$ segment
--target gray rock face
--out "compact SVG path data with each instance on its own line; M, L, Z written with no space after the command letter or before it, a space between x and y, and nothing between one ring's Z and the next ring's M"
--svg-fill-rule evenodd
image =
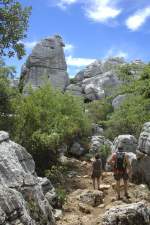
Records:
M38 219L42 221L42 219L47 221L47 225L54 225L55 223L52 212L52 208L48 200L45 195L48 193L55 193L54 189L50 182L47 178L37 178L35 171L35 164L30 154L21 146L9 140L9 135L5 132L1 131L0 134L0 196L0 221L2 220L1 224L15 225L20 223L29 225L34 224L39 224ZM39 214L39 218L34 218L31 212L33 209L33 204Z
M148 122L144 124L142 131L139 138L137 151L136 152L137 158L138 160L134 162L133 167L133 176L135 180L135 181L144 183L145 181L150 187L150 122Z
M113 105L114 110L118 109L123 102L127 97L127 95L125 94L123 95L119 95L113 99L112 103L112 107Z
M120 82L115 73L115 72L110 71L93 77L92 78L88 78L83 80L82 83L83 90L87 99L92 100L101 99L112 94L112 89L116 87L120 84Z
M150 155L150 122L148 122L144 124L142 131L140 135L138 146L138 148L141 152L146 153L149 157Z
M31 85L33 89L35 89L42 86L44 82L50 81L53 87L58 88L63 91L68 84L69 84L69 80L67 72L67 67L63 50L64 44L61 37L58 35L53 36L55 37L49 37L44 39L35 46L31 54L28 58L25 65L22 67L21 78L22 83L23 81L24 87L24 93L28 92L27 88Z
M99 205L103 203L103 200L104 196L102 191L94 190L93 191L89 190L84 190L83 192L79 197L80 202L90 205L94 207Z
M121 58L111 58L107 60L103 62L104 61L97 60L93 63L88 66L77 74L74 79L76 83L76 85L81 87L83 97L87 100L91 100L89 101L105 98L105 97L110 95L115 87L116 87L121 83L118 78L116 74L115 70L118 65L122 65L125 61Z
M100 152L100 148L104 145L108 146L109 148L112 144L113 143L104 137L105 136L99 135L93 135L91 139L91 142L90 153L94 154L98 152L99 150Z
M136 153L137 144L137 140L134 136L130 135L118 135L120 136L116 137L113 143L112 147L112 151L116 152L115 151L117 150L118 146L122 146L124 151L127 152L131 152Z
M143 202L138 202L140 203L136 203L125 205L121 205L117 207L112 208L106 212L104 216L102 225L149 225L150 223L150 209L148 205L147 205Z
M74 84L69 84L71 85L67 86L66 91L67 92L76 96L81 96L82 94L82 87L79 86Z
M83 155L85 150L84 149L80 144L81 143L76 142L75 141L69 151L69 153L70 153L74 156L80 157L79 156Z

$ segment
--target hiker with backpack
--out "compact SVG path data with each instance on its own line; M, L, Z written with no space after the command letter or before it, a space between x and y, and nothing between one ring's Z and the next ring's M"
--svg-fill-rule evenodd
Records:
M114 153L110 159L109 159L107 163L113 167L114 177L115 181L116 179L116 184L117 198L118 200L122 199L120 197L120 183L121 179L123 179L124 185L124 194L126 198L129 198L128 191L128 181L129 177L131 174L131 167L127 153L124 152L122 146L119 146L118 149L118 151Z
M92 173L91 177L93 181L93 185L94 189L96 188L95 186L95 182L97 179L97 187L99 191L100 189L100 179L102 175L102 162L99 154L96 154L95 157L95 159L92 165Z

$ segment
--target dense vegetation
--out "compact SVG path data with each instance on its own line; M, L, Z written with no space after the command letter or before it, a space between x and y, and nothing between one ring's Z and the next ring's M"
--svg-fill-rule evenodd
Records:
M15 71L13 67L6 67L3 61L0 61L0 130L5 130L11 133L12 133L14 121L12 116L14 112L13 106L13 102L18 98L19 94L18 90L15 88L11 87L10 82L10 78L14 75Z
M43 164L44 168L49 161L56 161L57 150L62 143L70 144L74 138L78 136L87 136L90 129L90 123L84 111L84 103L79 99L68 94L64 94L59 91L55 90L48 84L33 92L31 89L30 95L25 97L21 96L19 104L17 100L15 107L15 134L14 134L16 141L23 145L31 153L32 153L38 164L39 169ZM42 162L45 160L45 163Z
M121 134L131 134L137 137L139 136L141 129L144 123L150 120L150 65L143 66L139 67L139 65L131 64L125 65L117 69L119 78L123 81L122 85L119 88L114 95L104 101L92 102L89 106L89 111L92 116L93 120L101 125L105 128L105 135L112 140L117 136ZM126 98L123 102L119 108L114 111L111 111L110 100L116 96L122 94L126 94ZM137 75L135 71L138 71Z
M10 57L15 55L16 52L18 58L21 58L25 53L24 46L20 41L26 37L26 33L28 25L28 21L31 10L31 8L29 7L24 7L18 2L20 1L12 0L0 0L0 56L8 56Z

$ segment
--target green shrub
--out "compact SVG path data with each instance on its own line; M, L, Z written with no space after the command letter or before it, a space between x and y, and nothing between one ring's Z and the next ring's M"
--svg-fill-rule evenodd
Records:
M35 91L30 90L30 95L22 97L19 102L16 102L15 119L15 125L14 134L15 140L25 147L33 156L36 162L37 167L42 171L50 166L50 162L55 163L57 159L57 150L62 143L70 143L76 137L88 136L91 127L89 119L84 112L84 103L77 97L70 95L66 93L64 94L59 91L54 89L48 84Z
M62 207L66 201L67 199L67 194L66 190L61 187L57 188L56 189L56 195L57 193L58 200L60 207Z
M89 116L93 121L94 122L99 123L97 122L101 123L101 121L106 120L109 113L111 113L113 109L112 108L111 104L106 100L108 99L103 99L105 100L97 100L92 102L88 104L87 108L88 110Z

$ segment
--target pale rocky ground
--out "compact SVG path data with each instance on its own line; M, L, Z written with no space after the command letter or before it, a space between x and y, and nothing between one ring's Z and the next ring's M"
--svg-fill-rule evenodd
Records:
M146 203L142 201L150 202L150 193L146 185L142 184L140 185L136 185L132 183L129 183L129 193L131 198L128 201L123 195L123 189L122 192L122 198L121 202L116 200L115 185L112 172L105 172L104 177L101 183L101 191L94 191L93 189L92 182L90 177L91 169L91 164L84 161L74 160L76 159L70 159L72 162L73 172L69 174L69 178L66 183L66 187L69 192L67 196L67 200L63 208L63 213L61 217L57 222L57 225L103 225L104 223L103 218L105 213L109 213L109 209L113 207L120 207L114 210L119 210L123 209L124 210L136 207L138 208L140 204L146 208ZM94 197L95 195L96 202L96 206L92 206L93 204L92 200ZM139 224L144 225L150 224L149 215L148 218L148 222ZM118 223L125 225L130 225L130 222L125 223ZM114 225L119 224L114 222L115 223L109 223ZM85 198L80 198L80 194L83 197ZM102 193L104 197L102 201ZM132 204L131 203L135 203L136 205ZM87 202L88 204L84 203Z

